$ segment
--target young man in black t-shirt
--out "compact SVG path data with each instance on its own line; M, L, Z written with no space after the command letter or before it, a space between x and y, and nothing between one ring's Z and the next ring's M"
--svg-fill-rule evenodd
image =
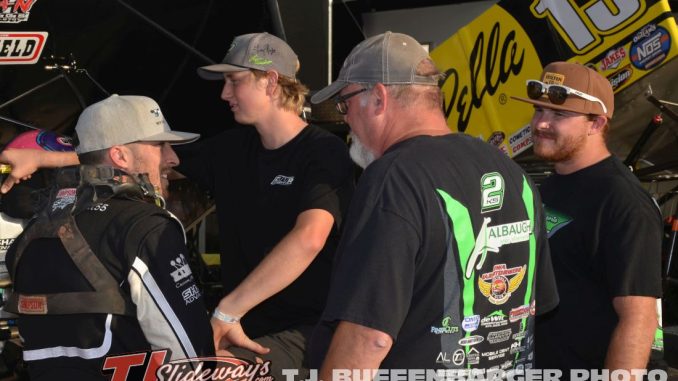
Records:
M217 307L212 318L216 346L238 356L252 359L256 356L272 361L272 376L284 380L282 369L299 369L299 378L306 378L305 345L325 305L329 284L330 269L344 214L354 187L353 167L345 143L332 134L306 122L299 116L308 90L296 78L299 63L296 55L284 41L267 33L253 33L236 37L222 63L199 68L198 73L205 79L225 81L221 97L230 107L237 122L254 127L229 130L208 141L190 148L193 152L179 152L183 164L177 169L199 183L215 197L219 222L222 277L226 294Z
M515 98L535 105L535 112L531 122L535 154L555 164L555 174L546 180L540 190L547 214L547 226L555 273L561 302L559 308L537 321L537 366L562 369L568 379L570 369L642 369L647 366L651 346L657 326L656 301L661 295L661 245L662 225L659 210L650 196L620 160L611 155L605 144L605 135L614 111L614 93L608 80L588 67L576 63L554 62L545 67L540 80L528 81L528 99Z
M440 107L442 95L437 85L441 75L422 46L407 35L389 32L368 39L356 46L346 60L337 80L311 98L315 104L336 95L337 107L351 127L353 143L350 152L353 159L366 168L359 181L336 256L327 306L311 346L316 366L323 362L319 379L330 380L334 372L384 368L392 371L455 370L462 376L473 369L498 372L533 366L534 314L552 309L557 303L546 238L543 210L534 186L519 167L497 149L477 139L450 132Z

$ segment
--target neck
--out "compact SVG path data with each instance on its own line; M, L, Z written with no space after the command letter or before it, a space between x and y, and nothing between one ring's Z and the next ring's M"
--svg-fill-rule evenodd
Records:
M604 142L593 142L586 145L581 151L574 154L572 158L555 163L554 166L556 173L563 175L571 174L580 170L591 166L607 158L611 155Z
M416 108L412 109L404 109L400 112L394 113L393 117L387 122L386 133L381 153L385 151L391 146L402 141L418 136L438 136L450 134L451 132L442 113L435 110L419 109Z
M303 128L308 124L299 116L294 112L277 108L255 125L260 137L263 146L268 150L276 149L287 143L299 134Z

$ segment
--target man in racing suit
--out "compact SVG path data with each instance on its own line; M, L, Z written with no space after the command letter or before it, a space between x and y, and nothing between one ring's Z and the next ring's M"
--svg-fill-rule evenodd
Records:
M72 380L105 379L102 370L106 356L157 349L169 349L168 360L213 355L212 334L204 303L188 264L188 255L182 226L171 214L162 208L168 184L166 174L179 162L170 145L196 140L199 135L171 131L156 103L147 97L114 95L86 108L78 120L76 131L79 141L76 150L82 166L65 168L60 171L46 204L9 249L6 261L15 287L6 308L20 314L19 329L24 341L24 360L28 362L31 379Z

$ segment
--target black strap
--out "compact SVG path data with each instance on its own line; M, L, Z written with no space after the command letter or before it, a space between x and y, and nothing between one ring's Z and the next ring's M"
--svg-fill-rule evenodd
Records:
M93 252L79 230L72 215L66 213L64 218L60 218L55 221L43 218L35 222L25 231L17 245L14 263L9 273L15 280L16 270L26 248L31 241L38 238L59 238L70 257L95 291L90 291L44 294L27 294L11 293L5 307L6 311L22 314L70 314L93 313L109 313L118 315L135 316L136 312L134 305L123 297L118 283Z

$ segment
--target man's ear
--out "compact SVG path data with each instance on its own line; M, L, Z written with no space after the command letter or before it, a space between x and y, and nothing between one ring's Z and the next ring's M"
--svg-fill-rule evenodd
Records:
M375 113L378 115L383 114L386 110L389 100L388 96L388 92L385 86L381 83L377 83L372 90L373 96L373 100L375 107Z
M604 116L597 116L592 120L593 124L592 122L589 132L589 135L602 134L603 134L607 125L607 118Z
M127 147L123 145L118 145L111 147L108 151L108 157L112 165L121 169L125 170L129 170L132 166L134 157L132 151Z
M276 71L272 70L271 70L267 72L267 94L272 95L274 94L278 86L278 83L279 75Z

